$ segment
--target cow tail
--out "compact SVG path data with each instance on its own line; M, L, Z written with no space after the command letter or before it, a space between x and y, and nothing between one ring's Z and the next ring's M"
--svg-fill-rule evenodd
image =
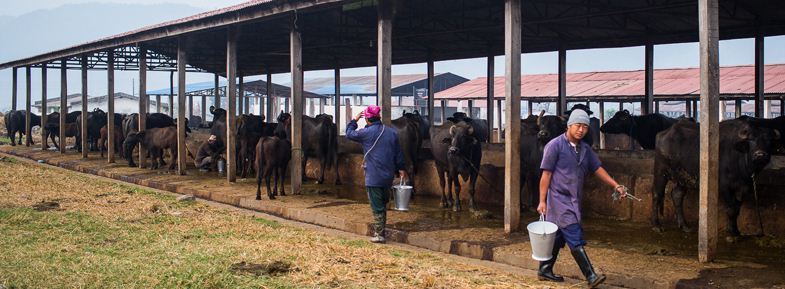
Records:
M337 132L336 125L331 122L326 122L328 128L327 130L323 130L325 135L323 136L328 140L328 144L326 154L327 162L326 169L332 169L334 164L337 160Z
M256 170L257 184L257 193L261 192L260 191L263 176L265 159L264 161L265 154L264 151L264 142L265 142L267 138L266 137L262 137L259 141L258 147L262 150L260 150L256 152L257 156L257 166Z

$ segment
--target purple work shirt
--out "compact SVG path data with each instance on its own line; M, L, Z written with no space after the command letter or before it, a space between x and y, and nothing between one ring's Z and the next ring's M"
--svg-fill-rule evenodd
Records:
M579 148L577 154L574 148L569 142L565 133L551 140L545 147L541 165L541 169L553 172L547 194L547 209L546 220L555 223L560 229L569 225L581 222L581 204L584 180L586 176L593 173L601 167L601 162L589 145L582 141L578 143Z

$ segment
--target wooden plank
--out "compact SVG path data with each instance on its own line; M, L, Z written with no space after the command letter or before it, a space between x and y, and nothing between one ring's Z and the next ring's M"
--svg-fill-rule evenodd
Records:
M17 110L17 93L18 88L17 86L18 78L18 74L17 69L15 66L12 70L12 110Z
M146 120L148 107L147 102L147 97L146 93L147 87L147 49L141 46L138 53L139 63L139 87L140 95L138 113L139 111L138 122L138 127L140 131L146 129ZM138 156L139 160L138 164L140 168L146 168L146 161L147 153L144 147L139 144L138 149L139 154ZM172 97L173 93L171 91L173 84L170 88L170 99L169 103L170 117L174 104ZM172 81L171 76L169 81ZM174 74L171 72L170 76Z
M392 21L393 15L392 6L392 1L388 0L379 0L378 6L377 33L377 103L381 103L382 122L386 125L391 125L391 109L392 105L391 98L391 76L392 54Z
M214 76L214 102L213 106L216 108L220 108L221 106L221 97L219 83L219 75L216 73Z
M521 4L522 0L505 0L505 29L504 33L505 41L504 47L505 53L505 121L506 132L505 139L505 166L504 189L504 229L507 234L519 231L520 227L520 121L521 91L520 87L521 81Z
M341 94L340 96L341 91L340 86L341 88L341 83L340 68L336 68L334 71L334 88L335 88L333 100L334 100L334 114L335 122L337 126L338 130L338 135L340 135L341 121L340 111L341 103L340 105ZM346 118L347 121L352 118Z
M296 27L295 19L293 17L290 32L290 67L292 83L291 88L292 110L291 117L292 162L291 185L293 194L300 194L302 182L304 175L303 167L301 164L303 160L302 143L303 96L303 84L302 51L302 41L300 33Z
M486 88L486 103L488 126L488 138L487 142L492 144L492 139L494 123L494 79L495 75L494 70L494 55L487 56L487 66L486 73L487 77ZM501 131L501 126L499 126L499 131Z
M60 71L61 75L60 83L61 87L60 96L60 112L59 127L64 128L66 124L66 115L68 114L67 101L67 60L63 59L61 62L61 66ZM61 154L65 153L66 144L65 139L65 129L59 129L58 143L60 144L59 149Z
M644 48L645 52L644 59L645 57L644 66L644 76L645 80L644 85L644 99L641 108L642 114L651 114L654 110L654 90L653 92L654 84L654 78L653 59L654 47L652 43L647 43Z
M47 65L48 64L44 63L41 70L41 123L41 144L42 150L47 150L48 148L47 132L45 128L48 119L47 114L48 109L47 104Z
M566 51L563 47L558 50L558 87L557 106L557 110L556 115L560 116L565 115L567 110L566 81Z
M82 156L82 158L88 158L88 153L90 146L87 142L87 125L86 118L88 111L88 79L87 66L88 56L84 54L81 59L81 76L82 92L81 98L82 102L81 109L82 113L81 130Z
M114 120L115 106L115 86L114 67L115 63L114 56L114 49L108 51L107 56L107 95L108 99L107 116L107 154L108 152L107 161L109 163L115 163L115 148L114 144L116 140L114 136L115 126L121 124L115 124ZM140 90L140 97L142 92Z
M237 113L236 112L237 91L236 87L237 75L237 45L238 31L234 26L227 29L227 62L227 73L226 71L227 84L225 92L227 98L226 133L226 172L227 182L236 182L236 129L235 122Z
M26 94L25 111L26 111L25 118L25 144L28 148L32 143L31 120L31 104L32 96L31 91L32 87L31 82L31 67L26 65L25 70L26 74L25 79L26 90Z
M755 81L754 88L755 97L754 101L755 113L755 117L761 118L762 117L768 117L764 115L765 108L764 110L764 69L765 65L764 58L764 50L765 44L763 35L760 34L755 37L754 68L754 77Z
M272 91L272 74L268 73L266 80L266 89L267 93L266 98L266 115L268 122L276 122L276 118L277 106L276 108L277 101L274 101Z
M710 262L715 258L717 245L718 229L717 219L718 207L719 151L719 131L718 112L719 90L719 39L718 0L699 0L700 75L700 98L701 102L700 127L700 164L699 187L699 262Z
M186 149L185 145L186 131L186 125L185 121L186 115L185 108L186 96L186 67L187 61L186 44L186 40L184 36L178 37L177 59L178 89L178 98L177 102L178 106L177 115L177 175L185 175L186 171Z
M435 102L435 90L434 92L435 70L434 61L430 59L427 63L427 94L428 92L427 101L427 109L426 113L428 118L432 124L434 124L435 116L434 108Z

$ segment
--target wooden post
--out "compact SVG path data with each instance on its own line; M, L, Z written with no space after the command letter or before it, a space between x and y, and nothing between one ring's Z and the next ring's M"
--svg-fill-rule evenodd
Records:
M345 114L345 118L348 120L346 121L353 119L352 109L352 105L351 98L345 98L345 103L346 107Z
M498 113L496 117L498 131L497 129L497 136L498 142L502 141L503 130L502 113L502 100L500 99L496 101L497 111Z
M726 101L722 100L720 100L719 103L719 120L720 122L724 120L725 118L726 111L727 107L726 108L727 104Z
M185 36L181 36L178 38L177 59L178 89L178 94L177 127L177 175L185 175L186 171L186 149L185 145L186 131L186 124L185 120L186 116L185 109L186 95L186 63L187 65L186 41Z
M654 98L653 83L654 79L653 60L653 44L647 43L645 46L645 69L644 73L645 83L644 100L641 107L642 114L651 114L654 110Z
M473 118L475 116L473 115L474 109L474 100L471 100L471 99L467 101L468 103L468 112L467 114L469 118Z
M139 131L146 130L146 120L148 108L148 98L146 94L147 85L147 49L141 46L138 53L139 69L139 92L138 125ZM147 153L145 149L141 144L138 147L139 168L146 168L146 159ZM173 85L170 81L170 96L169 105L170 117L174 104L171 89L173 89Z
M386 125L391 125L391 87L392 41L392 0L379 0L378 4L377 37L377 92L377 102L381 103L382 115L382 122Z
M426 113L429 120L432 125L434 124L435 116L434 108L435 102L435 94L434 89L435 83L435 66L433 60L428 60L427 65L427 109Z
M718 232L717 217L718 210L719 148L719 133L718 110L720 69L719 68L719 41L718 0L699 0L700 75L700 98L701 102L700 127L700 164L699 187L699 262L709 262L713 260L716 253Z
M447 100L443 99L441 101L441 123L443 124L446 120L446 114L447 104Z
M764 116L764 72L765 65L764 58L764 39L763 35L759 34L755 37L754 72L754 76L755 82L754 86L755 92L755 98L754 102L755 106L755 117L761 118L767 116Z
M82 158L88 158L88 152L90 147L87 141L87 124L86 119L88 111L88 85L87 62L87 55L83 55L81 61L81 78L82 90L81 101L82 99L81 109L82 113L81 118L81 126L80 130L82 149Z
M244 114L244 97L245 99L244 90L244 86L243 77L241 74L239 77L239 83L238 88L239 90L237 94L238 96L238 101L237 99L238 107L238 115L240 115Z
M530 116L534 114L533 109L533 104L531 100L528 100L527 103L527 107L528 115Z
M107 163L114 163L115 159L114 155L115 151L115 139L114 135L115 127L114 115L115 111L114 78L114 50L110 49L107 54L107 95L108 99L107 118L107 150L108 154L107 159ZM140 97L143 92L140 90Z
M169 115L174 118L174 75L175 71L171 71L170 74L170 85L169 104Z
M272 122L276 120L276 118L275 113L276 113L273 99L272 88L272 76L269 72L267 75L266 92L267 90L266 103L266 108L267 114L266 116L268 120L268 122Z
M214 103L213 105L216 109L221 107L221 100L219 82L219 75L216 73L214 76Z
M227 84L225 92L227 97L226 134L226 164L227 182L236 182L236 128L235 124L236 120L237 98L237 42L239 32L236 27L229 27L227 41L227 73L226 71Z
M28 148L32 143L31 122L31 102L32 98L31 91L32 86L31 83L31 69L30 65L25 67L26 76L25 80L26 90L26 99L25 108L26 112L25 117L25 144Z
M599 101L599 117L600 125L603 125L605 122L605 116L604 101ZM600 133L600 149L605 149L605 141L606 143L605 135L604 133Z
M206 94L202 94L201 101L200 109L201 113L202 122L205 122L206 120L206 111L208 110L207 107L207 99Z
M292 160L291 189L293 194L297 194L301 193L301 186L304 173L302 163L303 159L302 140L303 98L303 81L302 58L302 41L300 33L297 29L295 23L296 19L293 18L290 33L290 69L292 81L291 90L292 109L291 120Z
M742 108L742 100L738 99L736 100L735 101L734 108L735 112L735 116L736 118L741 117L742 113L743 113Z
M688 117L694 117L694 115L692 115L692 101L688 99L686 100L685 101L685 115Z
M162 109L161 100L161 95L156 95L156 113L161 113L161 107Z
M490 54L487 58L487 69L486 74L487 78L486 85L486 103L488 126L488 138L487 142L492 144L492 139L494 123L494 79L495 75L494 70L494 56ZM501 131L501 125L497 128Z
M60 144L59 149L61 154L65 153L66 144L65 137L65 129L63 129L66 124L66 117L68 113L67 102L67 59L61 59L61 81L60 106L59 133L58 140Z
M189 119L193 118L194 113L193 112L194 106L193 99L193 95L187 92L186 91L187 97L188 105L186 117Z
M694 100L691 107L692 107L692 111L691 116L694 117L698 117L698 112L699 108L698 104L698 100Z
M522 27L521 18L521 0L505 0L505 42L504 46L505 52L505 124L506 128L505 147L505 168L504 186L505 190L504 203L504 229L507 234L518 231L520 226L520 140L521 72L521 31Z
M15 66L13 69L12 67L12 110L17 110L17 89L18 91L17 84L18 80L17 69Z
M341 97L340 93L341 93L340 87L341 85L340 68L336 68L334 71L334 98L333 96L334 104L334 116L336 125L338 130L337 134L340 135L341 127L341 123L340 108L341 106L340 101ZM346 122L352 118L346 118Z
M658 101L654 101L654 107L655 113L659 113L660 111L660 102Z
M561 116L565 115L567 110L566 82L566 51L563 47L558 50L558 91L557 108L556 115Z
M47 63L43 63L41 70L41 88L42 86L41 95L41 140L42 138L41 145L42 150L48 150L47 131L45 128L48 122L47 111Z

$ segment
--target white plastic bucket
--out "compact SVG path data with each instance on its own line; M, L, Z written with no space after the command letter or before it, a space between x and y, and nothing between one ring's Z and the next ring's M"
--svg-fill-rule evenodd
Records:
M404 185L402 178L400 184L392 187L394 196L395 206L394 210L403 211L409 211L409 203L411 195L413 188L412 186Z
M541 215L539 221L532 222L527 226L527 230L529 233L530 241L532 249L532 259L539 261L546 261L552 259L552 251L554 244L556 232L558 229L557 225L551 222L545 221L543 216Z

